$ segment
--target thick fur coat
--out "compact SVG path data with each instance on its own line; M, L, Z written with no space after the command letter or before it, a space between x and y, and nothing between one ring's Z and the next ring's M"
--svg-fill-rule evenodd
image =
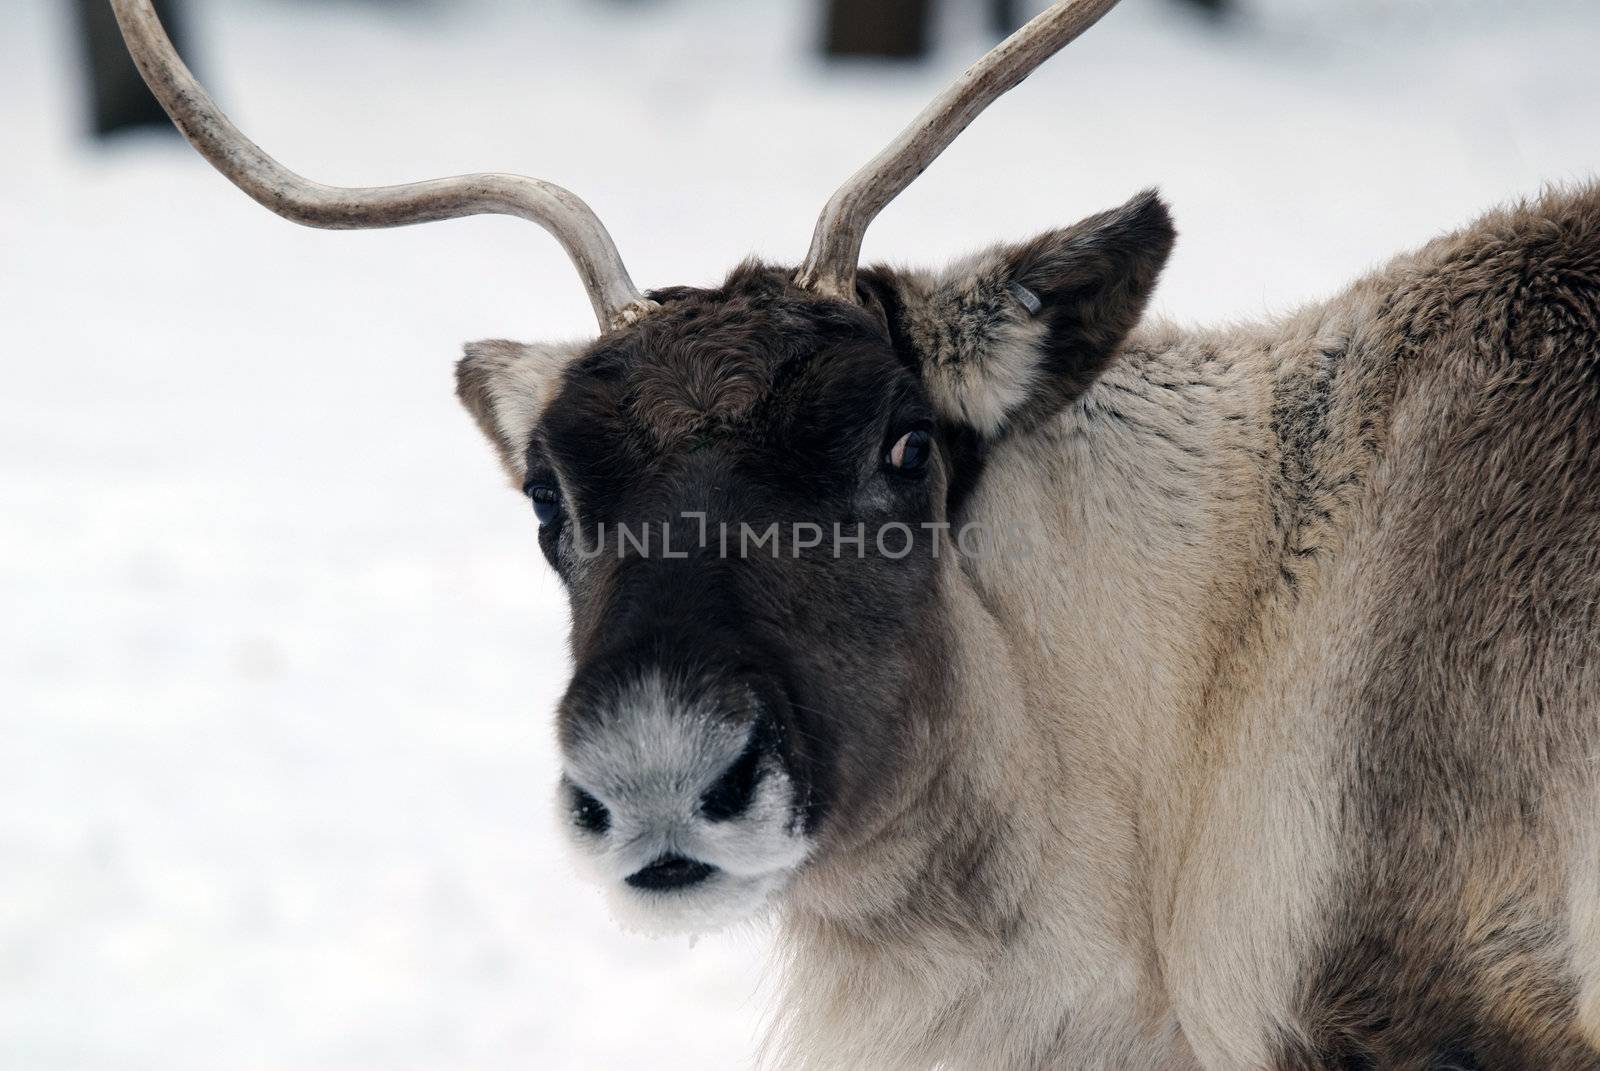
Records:
M1200 333L1156 324L1137 330L1096 383L1051 421L995 445L968 510L1053 533L1034 558L951 562L942 576L958 663L944 674L955 718L920 766L939 774L907 784L881 837L803 874L783 915L791 970L780 1045L801 1066L1087 1068L1600 1068L1600 192L1592 187L1494 213L1281 322Z
M1494 213L1380 269L1336 297L1271 323L1200 331L1136 322L1173 238L1164 208L1151 195L1025 246L1000 248L941 273L864 271L861 314L827 311L767 269L742 268L721 291L667 293L648 343L616 340L571 353L556 389L550 349L477 348L462 365L462 393L520 483L552 463L579 516L587 477L568 478L563 426L574 423L670 454L693 436L698 466L741 430L738 460L793 424L764 416L804 374L841 376L837 357L795 373L799 350L847 346L864 362L873 320L937 413L940 433L928 500L879 498L888 512L1034 533L1029 554L944 554L905 587L890 573L856 571L837 591L882 590L835 621L789 609L833 582L821 565L752 624L779 622L771 649L831 677L782 713L773 761L793 784L809 847L772 902L781 931L783 991L766 1057L798 1068L1541 1069L1600 1068L1600 187L1589 185ZM572 573L580 680L615 618L593 595L643 571ZM859 502L866 475L812 485L811 499ZM636 411L664 375L680 385L677 409ZM872 657L817 654L850 628ZM714 574L700 573L697 623L733 610L705 603ZM563 708L564 734L583 738L586 711ZM758 345L761 316L786 341ZM544 409L581 408L551 425ZM701 488L684 476L673 502ZM564 566L559 533L546 550Z

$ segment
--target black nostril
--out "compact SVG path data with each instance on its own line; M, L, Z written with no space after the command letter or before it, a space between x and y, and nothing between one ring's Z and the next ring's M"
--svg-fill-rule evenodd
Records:
M740 756L702 796L700 802L701 813L710 821L717 822L729 820L743 813L752 803L761 773L761 759L766 746L761 733L752 733L750 741Z
M608 810L600 800L585 790L569 782L571 793L571 811L574 822L588 832L598 834L606 833L610 826L610 815Z
M716 870L711 865L675 855L662 857L626 878L626 883L635 888L653 890L676 889L695 884L709 877Z

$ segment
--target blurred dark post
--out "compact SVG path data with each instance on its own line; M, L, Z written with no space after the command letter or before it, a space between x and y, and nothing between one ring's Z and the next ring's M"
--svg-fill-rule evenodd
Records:
M1219 19L1229 14L1234 6L1232 0L1181 0L1183 5L1196 9L1208 16Z
M1023 25L1024 20L1018 0L991 0L991 24L993 31L1002 36L1008 36Z
M860 56L894 58L918 58L924 56L930 47L932 8L931 0L826 0L826 28L825 49L828 56ZM1028 20L1021 0L978 0L987 10L990 28L1000 37L1009 36ZM1220 5L1227 0L1186 0L1195 3Z
M143 81L127 51L108 0L76 0L80 40L90 82L93 131L98 136L104 136L122 129L144 126L171 128L170 121ZM181 52L184 45L183 25L178 13L179 0L155 0L155 9Z
M931 5L929 0L827 0L825 51L830 56L864 56L898 58L916 58L924 55L929 47Z

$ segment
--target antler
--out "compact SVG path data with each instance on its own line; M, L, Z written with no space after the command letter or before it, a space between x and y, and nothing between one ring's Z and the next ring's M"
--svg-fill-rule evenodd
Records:
M626 324L656 306L635 288L606 229L588 206L569 190L537 179L508 174L476 174L387 187L343 188L312 182L284 167L241 133L218 108L183 63L148 0L110 0L129 50L150 88L184 136L219 171L258 203L289 220L308 226L332 229L386 228L482 214L513 215L539 224L560 242L581 275L602 331Z
M816 225L808 255L796 275L796 283L808 290L854 302L855 276L865 230L880 211L922 173L985 108L1028 76L1033 70L1099 20L1118 0L1060 0L1021 28L968 69L918 115L888 146L846 181L826 205Z

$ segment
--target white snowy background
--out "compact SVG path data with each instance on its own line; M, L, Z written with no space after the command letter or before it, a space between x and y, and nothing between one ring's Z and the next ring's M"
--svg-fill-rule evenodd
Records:
M538 228L504 219L343 236L294 228L247 202L175 138L141 134L98 149L80 137L79 75L65 0L0 1L0 1069L523 1069L747 1067L762 1013L763 933L659 942L621 932L564 861L554 833L551 709L566 676L564 600L534 548L534 522L451 397L453 359L466 338L583 336L593 325L572 269ZM1367 267L1497 203L1600 170L1600 7L1591 0L1261 0L1227 33L1158 0L1132 0L988 114L869 232L868 257L927 263L1074 219L1160 184L1183 233L1156 302L1162 312L1196 322L1259 316L1329 293ZM642 286L709 282L746 254L796 259L825 196L985 44L978 15L947 3L935 62L908 68L819 63L813 5L801 0L462 0L452 5L206 0L189 4L201 70L244 128L288 163L329 182L374 183L482 169L516 170L569 184L597 207Z

